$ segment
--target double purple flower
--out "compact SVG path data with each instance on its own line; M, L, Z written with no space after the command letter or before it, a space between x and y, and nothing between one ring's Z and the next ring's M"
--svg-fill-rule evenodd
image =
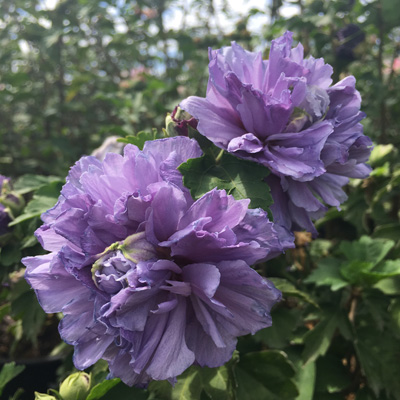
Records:
M197 130L218 146L242 158L260 163L269 168L272 173L268 179L274 201L272 208L274 221L291 230L306 229L316 235L316 231L312 221L323 216L329 206L338 206L347 198L342 188L350 178L365 178L371 170L366 164L371 150L371 140L363 134L363 129L360 122L365 116L360 110L361 97L355 87L355 77L349 76L331 87L332 66L324 63L323 59L304 58L302 44L292 49L292 35L289 31L272 43L268 62L263 60L261 53L248 52L235 43L219 50L210 50L209 77L206 98L190 97L183 101L179 106L199 120Z
M25 258L26 278L35 291L42 307L47 313L62 312L64 316L59 327L61 338L75 347L74 362L77 369L84 369L102 358L108 361L111 374L129 384L145 384L151 380L172 380L192 364L215 367L229 360L236 345L236 338L271 325L270 309L281 297L280 292L269 282L256 273L249 265L274 257L283 250L281 243L287 241L288 237L279 237L262 209L248 209L249 200L237 201L223 191L214 189L195 202L185 187L177 167L188 159L201 156L201 150L195 141L184 136L146 142L143 152L133 145L127 145L123 156L110 152L102 162L93 157L82 157L71 170L56 206L41 216L45 224L35 232L41 244L50 254Z

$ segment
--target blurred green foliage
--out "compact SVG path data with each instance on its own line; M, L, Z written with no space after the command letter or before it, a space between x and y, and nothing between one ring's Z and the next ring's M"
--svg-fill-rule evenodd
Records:
M398 400L400 396L400 170L397 128L400 124L400 0L272 0L238 19L231 33L223 28L223 19L237 17L226 0L218 10L213 0L159 0L127 1L60 0L52 7L43 0L0 0L0 174L15 177L14 192L25 199L26 207L13 217L11 233L2 239L0 254L0 305L1 349L10 342L7 357L68 354L59 372L59 383L73 371L68 348L60 344L56 328L60 315L46 317L23 278L20 257L43 252L32 234L40 223L40 214L55 204L68 168L83 154L89 153L111 135L126 137L124 141L142 146L145 140L161 137L165 118L184 97L205 94L208 76L207 46L218 48L234 39L250 50L263 48L267 58L269 42L289 28L304 46L306 54L323 58L334 67L334 82L353 73L363 100L364 130L377 144L371 156L372 173L367 180L353 180L348 188L349 198L340 211L332 209L316 224L321 237L313 241L306 233L297 233L297 248L278 258L257 266L259 272L269 277L282 292L285 299L272 311L273 325L251 337L240 338L237 352L226 366L213 369L193 367L180 376L174 387L166 382L153 382L147 389L129 388L116 379L106 381L107 365L102 360L91 369L90 388L85 399L137 399L336 400ZM206 182L206 187L195 186L197 179L185 182L196 196L217 185L235 192L243 183L245 194L257 204L269 204L269 197L260 198L258 190L249 178L228 182L219 163L207 175L201 168L202 159L188 161L198 165L197 172ZM12 363L0 371L1 388L21 370ZM239 163L246 176L263 178L264 172L254 165L246 167ZM63 399L54 383L47 393L36 393L36 398ZM180 27L168 28L176 10L184 14ZM250 33L257 17L268 22L258 34ZM231 162L205 145L206 157ZM185 164L179 168L185 175Z

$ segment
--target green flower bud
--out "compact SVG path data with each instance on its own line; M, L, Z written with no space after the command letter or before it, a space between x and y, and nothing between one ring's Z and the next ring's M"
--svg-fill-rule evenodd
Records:
M52 396L52 395L36 392L34 392L35 396L35 400L57 400L56 397Z
M91 376L84 372L78 372L70 375L61 383L60 387L59 392L63 400L85 400L90 391L91 383Z

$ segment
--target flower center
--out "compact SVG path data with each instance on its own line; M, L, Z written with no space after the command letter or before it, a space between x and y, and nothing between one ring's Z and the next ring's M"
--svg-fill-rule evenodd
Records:
M141 232L136 234L131 235L123 241L114 243L110 246L102 253L98 255L98 259L92 266L92 279L98 288L110 294L115 293L128 286L137 287L142 284L139 277L140 273L137 266L139 262L154 259L157 255L156 249L146 238L145 232Z

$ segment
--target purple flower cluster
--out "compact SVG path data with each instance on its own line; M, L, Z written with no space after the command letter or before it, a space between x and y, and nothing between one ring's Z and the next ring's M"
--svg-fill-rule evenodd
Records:
M189 97L179 105L199 121L197 129L215 144L241 158L258 162L269 168L272 173L268 179L274 200L272 210L274 221L291 230L306 229L316 235L316 231L312 221L323 216L327 209L326 205L338 207L347 197L342 188L350 178L365 178L371 170L366 164L371 150L371 140L363 134L363 129L360 122L365 116L360 110L361 97L355 87L355 78L350 76L331 86L332 68L321 59L304 58L302 44L292 49L292 34L288 32L272 42L269 60L263 60L261 53L247 52L237 44L217 50L210 50L209 77L206 98Z
M102 162L94 157L82 157L71 170L56 206L41 216L45 224L36 231L39 241L50 254L25 258L26 278L35 291L42 307L47 313L62 312L64 316L59 327L61 338L75 347L74 362L77 369L84 369L102 358L108 361L111 374L129 384L145 384L151 380L173 379L192 364L213 367L219 366L231 358L238 337L271 325L270 309L281 297L280 292L269 282L255 272L249 265L274 257L281 252L289 237L280 237L262 209L248 209L249 200L237 201L222 190L212 190L196 201L192 199L177 168L185 160L201 156L201 150L195 141L183 136L146 142L143 152L133 145L126 145L124 155L109 153Z

